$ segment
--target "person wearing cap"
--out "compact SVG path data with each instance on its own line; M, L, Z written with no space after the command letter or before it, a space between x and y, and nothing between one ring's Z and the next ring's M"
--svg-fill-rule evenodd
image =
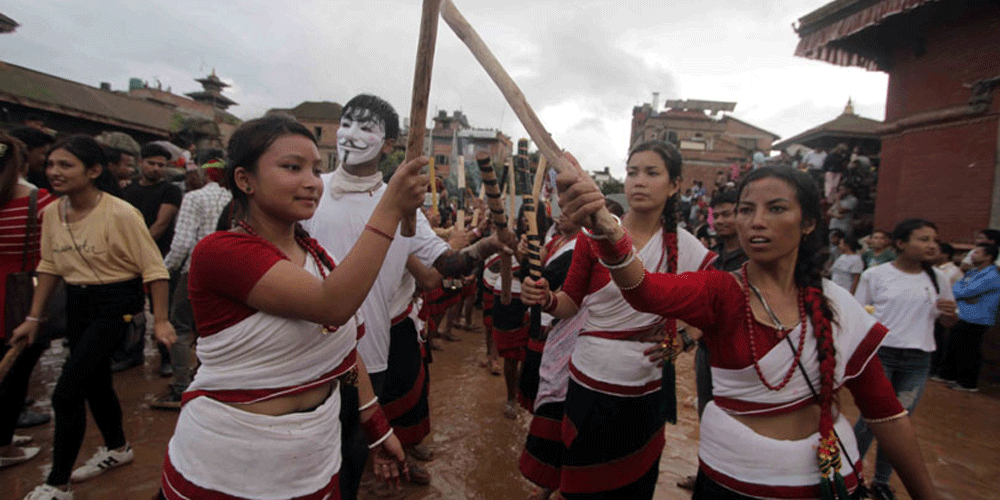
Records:
M204 175L205 185L184 195L178 212L173 240L163 263L172 274L178 273L170 311L170 319L178 336L178 341L171 347L170 356L173 367L173 379L167 392L153 401L150 407L162 409L179 409L182 394L190 383L192 375L191 346L195 337L193 311L188 296L188 276L191 254L196 244L205 237L215 231L217 221L232 197L231 191L225 186L225 161L221 159L223 152L217 149L214 154L207 155L212 158L199 168Z

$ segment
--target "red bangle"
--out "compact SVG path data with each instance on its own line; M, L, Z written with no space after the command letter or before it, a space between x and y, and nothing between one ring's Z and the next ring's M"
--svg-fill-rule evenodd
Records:
M558 298L556 293L550 290L548 293L549 303L542 308L543 312L550 313L556 310L558 306Z
M361 424L366 436L370 448L376 446L385 440L392 429L381 407L377 405L375 411L370 418Z
M366 224L365 229L385 238L391 242L394 240L394 237L370 225Z
M606 263L612 264L616 264L625 260L633 249L633 244L627 232L625 232L622 237L616 242L612 242L606 239L590 239L590 243L593 250L599 259Z

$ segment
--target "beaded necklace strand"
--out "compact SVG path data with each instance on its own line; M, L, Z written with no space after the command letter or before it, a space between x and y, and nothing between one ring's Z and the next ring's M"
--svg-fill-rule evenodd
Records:
M743 289L745 298L745 313L747 324L747 329L754 367L759 379L770 391L777 391L783 389L790 381L803 354L806 334L807 317L805 307L804 293L801 289L798 294L798 302L801 332L798 345L795 351L794 359L790 366L788 371L778 385L773 385L769 383L760 367L758 355L754 339L754 317L750 302L750 290L755 293L777 328L779 340L784 339L794 328L785 328L777 318L758 289L748 281L747 264L743 264L741 272L744 282L747 286Z
M310 244L306 239L299 235L295 235L295 239L298 244L306 250L313 259L319 271L322 281L327 277L327 269L314 246ZM241 228L250 235L256 237L273 244L261 236L245 221L238 221L237 226ZM325 333L331 333L336 332L339 327L327 325L322 325Z

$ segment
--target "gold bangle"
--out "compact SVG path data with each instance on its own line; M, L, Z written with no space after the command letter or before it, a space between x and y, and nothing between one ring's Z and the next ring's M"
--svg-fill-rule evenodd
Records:
M862 418L866 424L876 424L883 423L899 419L908 416L908 411L904 409L901 413L892 416L874 419Z

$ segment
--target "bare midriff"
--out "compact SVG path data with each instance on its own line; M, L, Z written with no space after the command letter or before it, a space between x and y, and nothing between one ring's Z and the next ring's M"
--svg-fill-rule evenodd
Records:
M246 412L271 416L279 416L293 413L310 411L323 404L330 395L336 380L299 393L247 404L229 404L232 406Z
M783 440L802 440L819 431L820 407L814 403L805 407L786 413L771 415L731 415L737 420L750 428L758 434L769 438ZM832 412L835 420L839 413L835 404Z

